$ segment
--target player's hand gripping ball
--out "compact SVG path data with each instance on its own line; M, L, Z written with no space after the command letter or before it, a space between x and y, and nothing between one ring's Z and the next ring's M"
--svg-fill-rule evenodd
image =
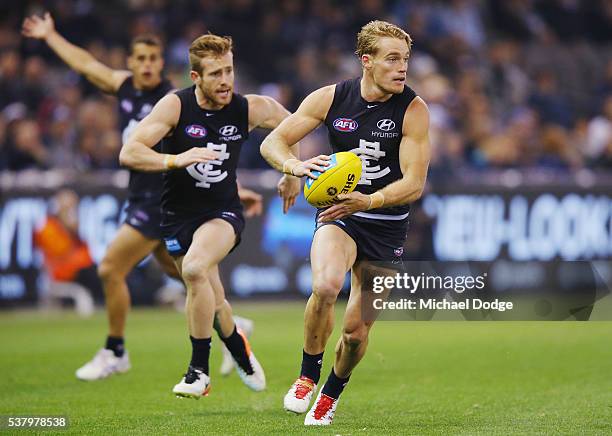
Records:
M315 179L307 178L304 188L304 195L307 201L312 205L318 208L328 207L335 203L335 198L340 194L347 194L353 191L361 177L362 167L362 161L357 155L351 152L338 152L330 156L329 164L323 172L313 171L313 174L319 178Z

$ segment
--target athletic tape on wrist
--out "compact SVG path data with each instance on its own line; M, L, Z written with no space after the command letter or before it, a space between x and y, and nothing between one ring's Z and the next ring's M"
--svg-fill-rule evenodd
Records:
M176 162L176 155L166 154L164 158L164 165L165 169L170 170L175 169L176 167L175 160Z
M378 191L374 193L369 195L370 202L368 208L368 210L372 209L376 209L381 207L384 205L385 199L384 195L382 192Z

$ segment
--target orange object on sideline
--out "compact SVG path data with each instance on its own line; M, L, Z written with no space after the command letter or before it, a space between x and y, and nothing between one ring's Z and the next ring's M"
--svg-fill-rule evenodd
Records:
M71 232L56 218L50 216L39 230L35 231L34 238L36 246L43 252L45 265L49 273L55 281L70 281L74 280L79 270L92 266L94 263L92 259L87 245L76 235Z

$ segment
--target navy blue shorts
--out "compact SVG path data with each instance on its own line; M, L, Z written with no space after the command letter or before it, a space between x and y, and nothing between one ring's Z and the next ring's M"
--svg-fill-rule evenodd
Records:
M124 210L126 215L124 222L134 228L146 237L151 239L162 240L161 222L162 218L160 206L160 201L159 197L148 199L131 199L127 201Z
M401 265L402 261L403 247L407 237L408 223L408 217L401 219L378 219L366 218L353 215L332 222L318 223L315 232L320 228L326 225L334 225L340 228L355 241L357 248L357 260L377 262L388 262L393 265ZM324 209L319 209L316 214L317 218Z
M230 224L233 228L236 235L236 241L231 251L232 251L239 245L241 238L241 234L244 229L245 224L245 220L241 209L231 209L214 211L193 217L179 219L176 217L169 217L165 215L161 226L164 240L167 250L170 255L175 257L182 256L186 254L192 242L193 236L197 229L203 224L213 219L222 219Z

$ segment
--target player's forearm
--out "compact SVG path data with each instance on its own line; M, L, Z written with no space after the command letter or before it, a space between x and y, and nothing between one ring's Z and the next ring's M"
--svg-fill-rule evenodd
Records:
M372 195L377 196L372 199L375 201L384 201L382 207L389 207L408 204L418 200L421 196L423 192L425 181L415 180L404 178L390 184ZM382 193L382 197L378 196Z
M289 147L290 151L290 154L293 156L290 158L295 158L300 159L300 143L298 142L293 145Z
M80 73L84 74L86 65L96 59L87 51L73 44L68 41L56 31L53 31L45 40L49 47L71 68Z
M121 150L119 157L120 165L137 171L146 172L164 172L175 167L173 163L176 155L171 155L159 153L140 142L132 141L125 144Z
M274 168L284 173L283 166L289 159L298 159L299 153L299 146L297 143L292 146L290 146L278 135L273 132L265 138L260 147L260 151L263 158Z

